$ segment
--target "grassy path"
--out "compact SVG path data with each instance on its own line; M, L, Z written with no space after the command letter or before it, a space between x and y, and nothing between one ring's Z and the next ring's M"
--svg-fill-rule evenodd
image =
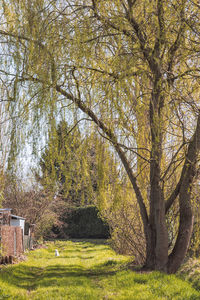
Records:
M53 300L65 299L69 300L74 299L78 300L87 299L95 300L120 299L146 300L150 299L191 300L200 299L200 293L196 290L187 282L180 279L174 275L167 275L155 272L144 274L135 273L128 269L127 265L130 259L124 256L116 255L107 245L88 242L75 242L70 241L64 242L49 243L47 249L39 249L28 254L28 261L19 264L5 267L0 271L0 299L14 299L18 300L29 299L40 300L44 299ZM55 257L54 253L57 248L60 253L60 257Z

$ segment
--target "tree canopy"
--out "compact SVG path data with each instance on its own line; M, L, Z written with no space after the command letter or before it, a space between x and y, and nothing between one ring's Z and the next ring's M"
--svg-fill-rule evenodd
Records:
M109 140L130 180L140 209L146 241L146 268L175 272L185 257L189 245L193 224L193 215L191 193L198 167L198 159L200 147L199 80L200 76L199 51L200 23L200 8L197 0L154 0L150 1L124 0L96 0L48 1L42 0L2 1L2 17L0 33L1 53L1 80L9 109L14 116L19 115L35 124L43 118L48 119L48 125L52 126L60 111L71 109L79 120L95 124L97 132ZM178 201L180 222L175 244L173 249L169 251L166 219L169 209ZM13 118L13 128L20 129L20 122Z
M93 204L98 202L98 195L104 188L112 185L117 182L117 166L111 153L108 149L108 145L104 144L98 137L91 134L88 136L82 135L77 124L77 126L70 127L66 121L61 121L57 126L55 132L50 132L49 136L49 140L41 156L39 164L40 169L36 168L36 173L35 173L37 180L44 190L48 191L53 194L53 197L61 198L67 207Z

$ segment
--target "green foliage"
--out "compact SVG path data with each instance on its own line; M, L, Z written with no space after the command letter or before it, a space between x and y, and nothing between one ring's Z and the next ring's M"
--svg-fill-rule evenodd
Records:
M53 231L59 237L69 236L76 237L101 237L108 236L108 229L103 227L95 209L91 207L78 209L73 211L71 207L76 206L94 204L101 210L105 209L113 199L112 195L117 194L116 183L120 182L117 166L112 153L108 147L107 143L103 144L102 140L93 135L85 137L81 134L79 128L75 126L72 131L64 120L58 124L56 131L50 133L49 141L44 152L42 154L40 161L41 175L37 174L37 179L42 186L44 190L53 193L54 201L58 203L58 208L54 209L60 221L54 226ZM75 219L79 219L75 225Z
M109 237L109 229L108 225L103 222L96 207L94 206L88 206L86 207L80 207L76 209L72 210L69 211L67 216L64 217L66 226L66 229L64 229L64 233L68 236L72 238L103 238L105 239Z
M84 178L81 171L83 168L84 160L82 144L81 137L79 130L75 128L72 133L69 133L70 129L66 122L61 122L58 126L56 130L52 130L49 135L50 135L48 144L45 150L42 154L40 161L40 165L42 174L38 178L40 183L45 189L49 189L56 194L61 196L67 199L71 204L80 203L80 199L84 198L85 194Z
M84 137L80 132L78 127L73 128L73 131L64 120L58 124L56 131L50 132L49 142L45 150L42 154L40 161L41 175L36 174L38 180L45 190L49 190L55 194L57 198L62 197L68 206L78 206L82 204L89 204L94 203L97 197L98 191L101 184L99 179L103 176L107 178L107 182L109 181L108 177L113 175L110 170L105 169L104 159L106 155L110 161L110 164L114 164L114 160L105 145L102 144L101 140L91 135L88 137ZM102 170L99 171L100 164ZM103 157L101 152L104 152Z
M66 299L78 300L79 299L93 300L106 299L128 300L132 299L137 300L153 300L151 299L162 300L166 299L180 300L184 299L191 300L199 300L200 293L187 282L173 275L167 275L157 272L149 272L145 273L135 272L128 268L132 258L115 254L107 244L102 244L95 241L75 241L48 243L46 248L36 250L28 254L28 260L12 266L3 267L0 273L1 295L8 297L7 299L27 300ZM55 249L58 249L60 256L55 258Z
M112 246L117 252L121 254L132 255L135 257L135 263L143 264L145 259L145 239L142 224L141 218L139 216L139 209L135 198L133 195L133 191L128 181L126 182L125 177L123 184L116 180L114 186L105 186L104 189L106 200L101 198L98 202L101 214L110 227L111 238L111 242ZM103 194L103 190L101 194Z

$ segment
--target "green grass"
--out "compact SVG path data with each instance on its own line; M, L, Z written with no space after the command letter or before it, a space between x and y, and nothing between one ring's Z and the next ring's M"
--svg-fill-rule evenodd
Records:
M200 292L193 287L190 283L173 275L166 275L158 272L144 273L142 274L131 271L128 267L131 258L115 254L108 245L89 242L68 241L68 242L47 243L47 248L34 251L29 253L27 261L15 265L3 267L0 273L0 299L12 299L16 300L31 299L39 300L46 299L54 300L65 299L69 300L78 299L104 300L109 299L127 299L144 300L152 299L189 300L200 299ZM60 256L56 258L54 254L55 249L59 250Z
M179 271L178 274L180 278L184 278L185 279L191 283L193 287L200 291L200 259L195 259L189 258L186 263L182 265L182 266Z

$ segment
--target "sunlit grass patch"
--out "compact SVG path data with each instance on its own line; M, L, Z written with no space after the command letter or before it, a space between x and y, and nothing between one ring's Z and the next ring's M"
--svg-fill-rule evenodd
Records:
M102 283L105 289L110 287L110 291L116 295L116 299L140 299L148 300L153 299L173 299L177 300L190 299L200 299L200 294L196 291L186 282L178 278L174 275L166 275L158 272L154 272L145 274L135 273L129 270L119 272L112 276L108 282L105 278ZM110 299L115 299L111 297Z
M196 289L200 291L200 258L198 259L192 259L192 258L188 260L187 261L180 269L178 273L181 279L182 278L183 278L189 281L192 285Z
M88 300L119 299L142 299L146 300L151 299L158 300L170 299L180 300L185 299L189 300L200 299L200 293L193 288L189 283L173 275L169 276L158 272L144 273L134 272L129 269L129 263L133 258L128 257L116 254L106 243L102 244L85 241L69 241L65 242L57 241L56 242L47 243L45 247L28 253L28 260L17 265L9 266L3 268L0 273L0 299L15 299L19 300L28 299L40 300L47 299L55 299L80 300L84 299ZM59 251L60 256L55 257L55 248Z

